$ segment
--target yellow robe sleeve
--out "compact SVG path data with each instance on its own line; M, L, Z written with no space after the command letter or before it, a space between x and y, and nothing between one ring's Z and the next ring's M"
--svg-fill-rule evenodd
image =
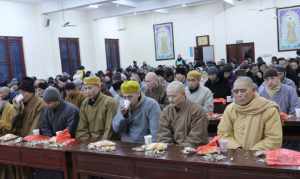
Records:
M217 132L218 136L219 136L223 139L229 140L228 141L228 148L231 149L236 149L242 146L237 142L237 141L234 136L233 119L230 115L231 113L231 108L229 105L224 112L223 117L220 122L218 126L218 130Z
M263 150L280 148L282 144L283 133L282 130L282 126L279 113L277 109L275 108L270 108L267 113L266 120L264 128L264 138L253 146L254 147L250 149L253 150Z
M105 131L102 137L103 141L104 140L106 139L109 140L111 139L113 134L112 125L112 120L115 115L116 115L118 107L118 103L116 101L112 100L113 101L108 102L107 106L108 108L106 112L106 118L105 127Z
M11 133L9 132L14 132L13 129L12 122L13 124L13 119L16 115L16 111L12 105L8 104L6 104L3 111L0 122L0 129L2 134Z
M82 105L80 109L80 117L78 126L76 132L76 138L81 141L85 141L89 139L90 138L89 127L88 119L85 113L84 109L85 105Z

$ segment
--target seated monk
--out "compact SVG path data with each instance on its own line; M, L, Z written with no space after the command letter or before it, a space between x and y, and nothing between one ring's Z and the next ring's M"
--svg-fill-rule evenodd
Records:
M218 126L218 135L223 139L228 139L228 148L231 149L242 148L246 150L263 150L280 148L282 144L282 127L280 119L279 111L279 107L273 102L257 95L256 92L256 86L253 82L249 77L240 77L235 81L234 86L232 91L234 99L234 103L231 103L225 110L223 117Z
M185 88L184 84L178 81L174 81L168 85L167 89L167 93L168 99L170 103L163 111L161 115L160 120L158 134L158 141L160 142L177 144L186 147L195 147L202 144L206 144L208 141L208 130L207 132L208 125L208 121L207 116L205 112L202 107L188 100L185 94Z

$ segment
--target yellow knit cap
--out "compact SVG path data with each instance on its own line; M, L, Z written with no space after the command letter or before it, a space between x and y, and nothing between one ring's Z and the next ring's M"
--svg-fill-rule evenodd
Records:
M121 88L122 95L123 94L129 94L136 93L140 91L140 86L138 82L133 80L129 80L131 81L126 81L122 83Z
M91 85L98 86L102 83L101 82L100 78L96 77L97 76L94 76L90 77L84 78L84 85Z
M196 70L194 70L190 71L187 75L187 79L192 78L200 79L201 77L201 73L200 72Z

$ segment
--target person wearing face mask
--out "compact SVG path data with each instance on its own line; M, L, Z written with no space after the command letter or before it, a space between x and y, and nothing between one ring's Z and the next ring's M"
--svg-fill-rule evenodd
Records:
M23 79L20 85L19 89L23 99L18 101L16 96L13 101L13 105L15 106L17 113L17 115L14 120L14 125L16 128L17 135L24 137L28 135L32 134L32 130L37 128L40 124L40 115L45 106L45 104L41 98L35 95L34 81L32 78L26 77L27 78Z
M160 112L161 112L159 104L153 99L144 95L141 91L140 84L136 81L130 80L132 81L125 81L121 86L121 91L124 101L128 101L127 104L120 103L119 108L117 115L113 118L113 130L121 136L121 142L141 143L145 142L144 141L144 136L148 135L152 135L152 141L155 142L157 137L157 133L159 121Z
M80 108L81 105L85 99L86 98L76 86L73 82L70 82L66 83L65 87L64 87L66 95L66 96L65 100L70 103L74 105L79 108Z
M16 110L17 114L13 120L13 126L16 130L16 135L23 137L27 136L32 134L33 130L39 128L40 124L40 116L45 106L45 104L43 100L39 97L35 95L34 81L33 79L29 77L25 77L21 82L19 89L20 95L18 95L13 99L13 103L14 107ZM23 178L21 179L31 178L32 172L30 168L24 167L15 167L15 172L16 178Z
M228 149L234 149L241 148L247 150L264 150L280 148L282 144L282 126L279 113L279 107L275 103L260 96L256 94L256 86L252 80L248 77L240 77L235 81L232 92L234 98L234 102L227 106L223 115L223 117L218 126L218 136L228 141Z
M168 99L170 104L164 109L161 115L160 120L158 134L158 141L161 142L175 144L186 147L195 147L202 144L206 144L208 141L208 130L207 132L208 124L208 119L205 111L196 104L187 99L185 92L185 86L181 82L175 81L168 85L167 89L167 93Z
M290 86L283 84L282 83L279 75L277 70L272 68L267 70L264 74L264 84L260 86L258 91L260 96L264 97L275 102L279 105L280 109L280 111L289 114L295 114L295 108L299 108L300 106L300 102L297 95L296 89Z
M80 118L78 126L76 133L76 138L82 141L94 141L107 139L107 141L111 139L113 134L112 127L112 121L113 117L116 113L117 109L117 102L112 98L103 94L101 91L101 86L102 84L100 78L93 76L92 77L88 77L84 79L85 93L87 97L83 102L80 108Z
M186 89L186 94L188 99L193 102L197 104L202 107L205 112L213 112L214 108L213 99L213 95L212 93L207 87L200 85L201 77L201 73L195 70L188 72L187 77L188 86Z

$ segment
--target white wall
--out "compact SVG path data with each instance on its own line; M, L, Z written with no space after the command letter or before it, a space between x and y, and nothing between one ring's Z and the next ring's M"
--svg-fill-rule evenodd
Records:
M162 61L159 62L155 61L155 57L153 28L153 24L168 22L173 22L174 34L174 38L175 54L182 53L188 60L188 47L195 46L195 37L198 35L210 35L210 41L215 47L215 55L216 59L226 58L226 52L225 48L226 44L234 43L238 40L242 40L245 42L255 42L256 52L256 57L262 56L269 60L272 55L287 57L295 57L295 51L279 53L277 49L277 24L275 16L275 9L262 12L254 11L249 9L259 9L265 7L274 7L273 0L248 0L241 2L237 2L236 6L232 7L226 7L221 3L210 4L197 7L192 7L173 9L169 10L169 14L163 14L155 13L133 16L102 20L95 22L97 25L93 32L97 34L97 39L103 38L111 36L120 38L121 63L123 67L130 65L134 59L141 63L146 60L150 65L167 64L174 64L174 60ZM277 0L277 6L282 7L291 6L300 4L299 0ZM125 27L125 31L116 31L118 28L117 19L122 20ZM97 54L98 58L105 58L105 54L103 54L103 48ZM105 68L105 62L100 66ZM99 45L97 47L104 48ZM102 31L105 27L105 32Z
M109 19L104 19L94 22L92 22L92 30L93 34L92 34L94 41L94 49L96 57L95 58L94 62L97 66L98 71L99 70L106 70L107 67L106 64L105 41L105 38L120 39L119 44L121 47L122 41L123 43L123 38L120 37L120 34L118 30L120 22L119 18L107 18ZM120 47L120 53L121 55L125 49L126 51L126 48L122 48ZM120 64L123 65L123 59Z
M47 28L43 27L43 22L44 18L41 14L38 6L30 4L0 1L0 20L2 23L0 30L0 36L23 36L24 54L27 75L32 76L36 76L44 78L61 73L61 65L58 38L61 37L70 37L79 38L80 46L81 62L89 69L96 71L97 68L94 62L95 56L95 50L94 48L91 24L85 12L81 11L76 12L72 11L66 12L65 17L66 21L70 21L79 26L72 28L62 28L63 21L61 13L49 16L51 20L51 25Z
M97 71L97 63L95 59L94 38L92 35L91 21L87 17L86 12L82 11L68 11L64 13L65 21L63 19L63 14L61 13L54 14L49 16L51 23L49 27L47 28L42 27L43 34L46 38L44 43L47 44L49 49L44 49L44 52L52 57L48 60L48 64L52 66L55 70L52 74L56 74L61 73L61 66L59 46L59 38L63 37L68 38L79 38L80 54L81 60L81 64L85 66L88 70ZM65 22L69 22L73 25L77 25L74 27L61 27Z
M36 10L34 6L30 5L0 1L0 20L2 23L0 30L0 36L22 36L23 38L24 53L25 63L27 71L27 74L43 74L41 68L36 68L41 66L41 55L38 48L40 44L39 40L40 34L37 30L38 25L36 23L38 20L38 15L36 14Z

